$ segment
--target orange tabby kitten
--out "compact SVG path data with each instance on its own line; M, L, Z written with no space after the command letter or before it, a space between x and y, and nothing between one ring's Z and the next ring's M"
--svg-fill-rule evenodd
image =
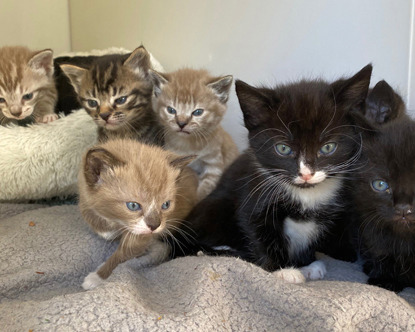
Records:
M54 80L53 54L52 50L48 49L41 51L32 51L25 47L20 46L0 47L0 125L5 125L11 123L26 122L29 120L46 123L57 119L59 117L54 113L54 109L57 99L57 93Z
M147 143L162 144L160 128L151 106L152 82L148 76L148 72L152 66L151 57L145 48L142 46L135 49L132 53L124 54L113 54L100 56L93 60L88 69L82 68L74 65L62 64L61 68L68 77L78 96L79 101L98 126L99 134L99 141L103 142L111 138L133 138Z
M229 134L221 127L220 123L226 110L226 106L232 81L232 76L213 77L205 70L196 70L186 68L167 74L150 71L154 82L153 108L164 128L165 147L179 155L194 154L199 157L190 165L199 174L198 199L201 200L213 190L223 171L238 155L237 147Z
M110 275L117 265L135 257L140 257L140 264L145 265L156 264L166 260L170 253L169 246L162 240L168 236L173 236L174 232L185 233L181 226L182 220L196 203L197 176L194 171L185 166L193 160L194 156L180 157L159 147L146 145L133 140L117 139L93 147L85 154L79 176L79 204L82 215L96 233L108 240L119 238L120 244L112 256L94 272L90 273L85 279L82 287L87 290L95 287Z

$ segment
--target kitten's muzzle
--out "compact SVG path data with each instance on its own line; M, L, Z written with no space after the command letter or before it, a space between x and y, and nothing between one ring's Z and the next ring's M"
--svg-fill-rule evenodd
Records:
M394 219L395 221L399 221L404 220L408 222L415 222L414 209L414 207L408 204L396 204L394 208L395 208L395 214Z
M111 112L107 112L103 113L100 113L99 115L104 121L108 121L109 117L111 116Z

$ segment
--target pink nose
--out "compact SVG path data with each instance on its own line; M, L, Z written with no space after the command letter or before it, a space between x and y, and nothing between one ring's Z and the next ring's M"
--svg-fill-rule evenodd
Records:
M313 176L312 174L300 174L301 178L305 181L309 181Z
M20 116L22 114L22 110L21 107L13 105L13 106L10 107L10 111L12 115L16 116Z

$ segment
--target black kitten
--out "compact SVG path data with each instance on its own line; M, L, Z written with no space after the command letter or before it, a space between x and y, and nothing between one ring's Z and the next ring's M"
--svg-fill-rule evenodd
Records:
M360 170L360 175L354 189L354 203L357 213L355 224L356 245L365 262L364 270L369 276L368 283L398 292L407 286L415 287L415 164L415 122L406 115L404 105L396 106L391 99L389 104L383 103L371 113L374 117L366 114L371 121L375 118L387 121L388 117L381 117L384 109L390 109L390 118L395 120L380 127L377 132L368 133L364 134L364 151L361 157L366 166Z
M360 151L360 137L354 125L353 114L363 109L368 90L372 68L369 64L351 78L339 80L331 84L320 80L306 81L277 87L273 89L252 87L241 81L236 81L236 91L244 117L245 125L249 132L250 148L235 161L225 172L215 190L195 207L187 219L195 230L201 247L228 246L232 248L230 252L256 264L267 270L272 271L289 266L302 267L315 261L315 248L338 217L343 206L342 193L345 174L358 158ZM324 272L324 267L307 275L312 278L320 278Z

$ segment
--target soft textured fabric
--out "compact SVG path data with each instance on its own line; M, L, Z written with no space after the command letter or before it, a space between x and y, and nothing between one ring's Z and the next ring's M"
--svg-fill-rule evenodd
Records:
M66 197L77 193L77 176L82 156L85 150L95 144L97 137L97 127L92 118L83 110L78 110L66 116L47 124L34 124L27 127L14 126L0 127L0 201L14 201L34 199L47 199L55 196Z
M105 241L90 231L75 205L54 206L7 204L0 204L0 313L1 331L239 331L415 331L415 290L409 287L399 294L364 284L366 277L358 264L347 263L323 257L328 272L324 280L297 284L286 284L260 268L239 259L224 257L185 257L166 262L158 266L138 269L137 260L132 260L118 266L108 280L94 290L85 291L80 287L84 277L102 263L114 250L117 244Z

